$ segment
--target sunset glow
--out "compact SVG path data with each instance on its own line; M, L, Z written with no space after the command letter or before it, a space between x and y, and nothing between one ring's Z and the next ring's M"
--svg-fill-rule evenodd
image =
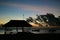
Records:
M39 25L31 22L32 23L28 23L31 24L33 27L38 28L39 28Z
M3 0L5 1L0 1L0 24L4 24L10 20L23 20L23 13L24 15L24 20L29 17L31 16L31 17L35 18L36 16L36 14L41 15L42 14L51 13L57 16L60 16L60 1L56 0L58 1L53 0L55 1L50 0L52 1L46 0L13 0L15 1L10 0L12 1L6 0L7 1ZM6 20L7 20L7 21L6 22Z

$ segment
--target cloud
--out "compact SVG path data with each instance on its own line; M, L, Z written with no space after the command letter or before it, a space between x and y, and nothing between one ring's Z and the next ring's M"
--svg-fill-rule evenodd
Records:
M5 2L7 3L0 3L0 4L5 5L6 5L14 7L20 8L24 10L32 11L37 12L40 14L45 14L49 12L51 13L55 13L59 10L57 8L46 6L35 6L23 4L18 3L14 3L10 2L11 3Z
M24 4L11 2L0 2L0 5L4 5L14 7L21 9L20 8L27 11L33 11L35 13L36 11L36 14L40 14L53 13L57 15L57 16L60 15L60 9L54 8L55 7L44 6L46 5L42 6L35 6ZM1 22L1 19L0 22L3 23L7 21L5 21ZM33 16L34 14L32 16L34 17L36 16ZM19 19L21 18L16 18ZM29 15L28 14L28 16L29 16Z

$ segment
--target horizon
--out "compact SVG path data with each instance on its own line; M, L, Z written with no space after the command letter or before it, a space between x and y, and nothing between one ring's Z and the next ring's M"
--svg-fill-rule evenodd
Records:
M51 13L55 15L56 16L60 16L60 1L58 0L53 1L55 0L8 0L10 1L6 0L2 0L4 1L0 0L0 24L4 24L10 20L12 19L13 20L23 20L23 14L24 16L24 20L29 17L35 18L36 16L36 14L43 15L47 13Z

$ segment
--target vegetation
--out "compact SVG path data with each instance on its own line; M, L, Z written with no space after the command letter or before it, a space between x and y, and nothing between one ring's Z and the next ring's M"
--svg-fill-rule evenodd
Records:
M4 24L0 24L0 27L4 26L2 25Z
M30 23L31 22L32 22L36 24L41 25L46 27L47 26L60 26L60 16L56 17L54 17L56 16L51 13L47 13L46 15L37 15L37 17L35 19L31 17L27 18L26 21Z

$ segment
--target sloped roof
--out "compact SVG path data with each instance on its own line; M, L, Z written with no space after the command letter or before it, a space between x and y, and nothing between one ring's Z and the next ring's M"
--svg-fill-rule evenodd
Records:
M2 27L32 27L32 25L31 25L27 22L24 20L11 20Z

